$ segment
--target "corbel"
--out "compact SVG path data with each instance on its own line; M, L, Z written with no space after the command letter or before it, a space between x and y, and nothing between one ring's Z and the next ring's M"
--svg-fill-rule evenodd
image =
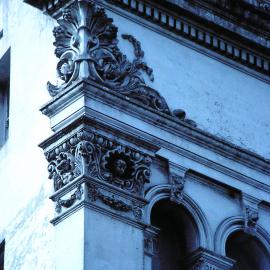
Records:
M258 222L259 220L259 210L258 206L261 201L256 198L244 193L242 193L242 200L243 214L245 219L244 226L244 231L249 234L254 235L256 234Z

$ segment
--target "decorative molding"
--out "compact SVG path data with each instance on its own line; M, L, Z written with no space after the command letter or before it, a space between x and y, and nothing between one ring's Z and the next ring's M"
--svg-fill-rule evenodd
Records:
M167 31L189 40L212 51L228 58L257 72L264 74L268 76L270 73L270 58L265 54L265 50L270 47L269 41L258 35L241 28L238 33L234 33L235 37L226 34L225 30L215 31L215 28L219 27L233 32L235 29L240 29L238 25L227 21L213 14L207 10L203 10L198 7L197 8L191 7L189 11L187 2L179 8L183 11L175 12L178 8L175 4L171 8L167 8L146 0L136 0L132 1L118 0L108 0L112 5L116 5L161 27ZM192 14L193 18L185 18L185 9ZM248 46L244 39L250 39L252 46ZM201 16L204 23L200 22L196 22L196 18ZM209 27L209 22L208 21L213 19L213 25ZM259 46L266 47L265 49L258 49ZM224 36L220 35L221 31L224 32ZM243 42L239 42L239 39L243 39Z
M49 178L53 180L55 191L60 189L72 181L77 177L81 175L88 175L132 193L142 196L143 192L144 184L150 181L151 172L150 168L152 160L149 156L129 147L120 144L103 136L98 134L91 130L83 130L79 131L74 135L69 138L53 149L45 153L47 159L49 163L48 168L49 174Z
M235 261L227 257L220 256L220 255L208 250L202 248L198 248L198 249L189 255L188 255L184 261L188 270L229 270L233 269L233 264L234 266Z
M56 213L60 214L62 210L62 207L67 208L69 208L74 205L75 202L81 200L83 194L83 190L81 186L82 185L78 185L78 186L73 194L67 199L61 199L59 198L56 202L56 204L55 209Z
M99 200L103 203L108 206L112 209L122 212L132 212L135 219L137 220L141 220L143 214L142 209L143 205L138 202L132 200L132 204L129 204L120 199L114 197L116 196L112 195L108 195L110 196L104 194L98 189L96 185L88 183L87 185L88 189L88 196L90 200L92 203L97 201L98 200Z

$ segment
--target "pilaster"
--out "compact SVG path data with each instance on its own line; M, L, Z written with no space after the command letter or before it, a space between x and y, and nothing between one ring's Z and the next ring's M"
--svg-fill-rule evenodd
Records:
M50 118L52 130L56 133L39 145L44 151L48 164L49 177L54 184L54 192L50 198L55 203L55 215L51 222L55 225L57 261L56 269L131 270L151 269L154 252L154 237L158 231L144 222L144 208L148 202L144 197L146 184L150 183L152 162L158 146L138 136L136 129L131 129L113 116L121 113L120 108L137 107L174 117L164 100L157 91L147 86L141 74L142 71L153 81L153 70L143 61L144 53L138 40L128 33L121 36L134 47L134 59L131 63L117 46L117 29L103 8L98 7L95 1L77 0L64 9L56 27L52 30L55 37L55 53L58 58L57 71L61 83L54 85L48 82L48 90L53 99L42 107L42 112ZM185 121L185 114L180 118Z

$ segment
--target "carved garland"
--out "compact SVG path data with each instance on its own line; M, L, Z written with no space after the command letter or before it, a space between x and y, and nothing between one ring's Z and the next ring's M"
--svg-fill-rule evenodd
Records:
M77 200L81 200L83 193L83 191L81 185L79 185L73 194L67 199L58 199L56 203L55 210L58 214L61 213L62 209L62 207L66 208L70 208Z
M88 196L92 202L96 202L98 199L106 205L115 210L123 212L132 212L136 220L141 220L143 214L142 209L143 205L133 201L132 204L128 204L119 199L115 199L114 195L108 196L104 194L93 184L88 184Z
M94 177L123 189L127 190L138 195L142 195L144 184L149 182L150 176L151 175L150 168L152 161L150 157L128 147L121 145L93 132L85 131L80 131L55 149L47 153L46 157L49 162L48 168L49 174L49 178L53 180L55 191L60 189L80 175L87 175Z

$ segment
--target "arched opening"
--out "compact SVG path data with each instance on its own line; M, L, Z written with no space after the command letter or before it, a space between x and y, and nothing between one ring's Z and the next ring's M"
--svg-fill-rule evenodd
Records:
M199 247L199 236L197 227L194 220L185 208L168 200L161 200L154 205L151 212L151 224L160 230L157 241L157 256L153 260L153 269L158 270L174 270L185 269L183 262L185 256Z
M242 231L236 231L229 236L226 243L226 255L236 261L236 263L233 270L263 270L270 269L270 256L266 249L260 241L255 237L251 235L247 234Z

